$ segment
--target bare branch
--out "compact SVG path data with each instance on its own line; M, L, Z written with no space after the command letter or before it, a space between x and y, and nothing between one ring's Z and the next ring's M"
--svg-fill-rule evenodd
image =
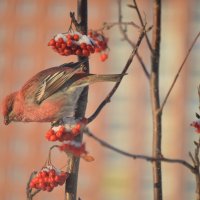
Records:
M190 151L189 155L193 163L194 167L194 172L196 183L196 200L200 200L200 159L199 161L200 153L200 137L198 141L199 142L194 141L195 147L194 154L193 156L191 152Z
M198 142L195 141L194 143L196 147L195 150L195 158L197 167L199 167L200 169L200 158L199 160L200 152L200 137Z
M162 113L158 113L157 111L160 107L159 83L159 68L160 52L161 30L161 0L154 0L153 3L153 23L152 40L152 44L153 52L151 58L151 64L150 85L150 91L151 103L152 113L153 131L152 152L152 156L158 158L162 155ZM163 198L162 187L162 170L161 161L156 161L158 162L154 162L152 167L153 171L153 181L154 189L153 187L154 195L154 200L162 200Z
M119 27L120 31L124 38L132 47L133 48L137 47L136 46L136 44L132 42L129 38L127 33L126 28L123 28L122 16L121 1L122 0L118 0L118 16L119 14L118 19ZM147 78L149 79L150 77L149 73L144 63L142 58L141 57L138 52L136 52L136 56L138 60L141 65L144 72ZM146 25L143 25L142 28L145 28Z
M140 10L139 10L136 0L133 0L134 6L133 6L136 11L140 22L142 27L144 27L146 23L146 22L143 21ZM152 53L153 53L153 49L151 45L151 43L148 37L147 33L146 32L145 37L146 41L149 48L151 52ZM130 5L129 6L130 8Z
M140 159L145 160L149 162L161 161L164 162L170 163L174 163L182 165L187 168L193 173L194 173L194 168L191 164L184 160L180 159L175 159L167 158L163 156L157 157L145 156L147 155L134 154L124 151L115 147L101 139L96 136L86 127L83 131L84 133L96 141L101 145L104 147L109 149L122 155L133 158L134 159Z
M191 152L189 152L189 155L192 161L194 166L196 165L195 159L194 158Z
M101 31L102 31L106 29L107 30L111 29L112 27L121 25L128 26L132 26L138 29L140 29L140 26L139 26L135 23L131 21L132 22L109 22L111 23L106 22L104 23L102 28L98 30Z
M75 17L75 13L74 12L70 12L71 24L71 25L74 24L74 26L75 26L78 31L80 27L79 28L79 24ZM70 27L71 27L71 26L70 25Z
M180 67L179 68L177 73L167 93L159 110L160 113L163 109L168 99L169 95L170 95L173 88L180 74L180 73L184 66L190 54L190 53L194 46L196 42L200 35L200 31L194 39L189 49L188 50L188 51Z
M79 167L79 158L75 156L71 156L68 161L69 166L67 170L71 172L69 177L66 179L65 190L65 200L76 200L77 190L78 175ZM77 19L76 19L74 14L71 15L72 22L75 26L77 31L78 31L86 35L87 35L88 25L88 1L86 0L77 0ZM82 118L85 116L85 112L87 103L88 93L88 87L85 87L80 96L77 103L78 107L76 108L75 117L76 118ZM82 140L82 133L76 137L75 140L81 142ZM87 74L89 71L89 64L88 60L85 64ZM77 60L81 61L89 58L79 56Z
M122 76L119 82L116 83L108 95L102 102L98 107L94 113L88 118L88 123L92 122L98 115L105 105L110 102L111 98L112 97L119 86L122 80L123 76ZM136 45L135 49L133 49L133 50L123 70L122 70L121 74L125 74L126 73L128 69L131 64L134 57L135 56L139 46L140 45L143 38L145 34L145 30L142 30L139 37L137 42Z

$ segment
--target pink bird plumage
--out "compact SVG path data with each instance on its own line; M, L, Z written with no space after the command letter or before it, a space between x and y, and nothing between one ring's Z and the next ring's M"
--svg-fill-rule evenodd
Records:
M5 98L3 102L2 107L4 119L4 122L7 126L11 121L32 122L56 122L65 118L74 118L78 100L85 86L96 82L107 81L111 81L118 82L122 76L121 74L98 75L94 74L88 74L84 72L83 67L84 67L83 62L78 62L76 63L70 63L61 65L61 66L49 68L38 73L25 83L23 87L18 91L12 93Z

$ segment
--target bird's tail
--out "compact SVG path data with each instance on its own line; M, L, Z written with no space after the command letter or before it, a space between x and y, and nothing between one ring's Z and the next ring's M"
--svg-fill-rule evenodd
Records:
M92 81L97 82L102 82L106 81L113 82L119 82L120 80L124 75L125 74L104 74L100 75L91 75L91 77Z
M104 74L100 75L94 74L83 74L81 79L79 74L79 79L75 80L72 84L71 86L78 87L86 86L90 84L92 84L98 82L103 82L107 81L112 82L119 82L125 74Z

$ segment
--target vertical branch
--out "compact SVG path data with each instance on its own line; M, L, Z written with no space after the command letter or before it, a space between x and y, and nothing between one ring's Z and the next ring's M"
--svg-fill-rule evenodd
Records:
M196 146L194 154L194 161L195 159L194 166L196 171L195 175L196 183L196 200L200 200L200 138L199 138L198 142L194 142L195 146Z
M161 29L161 0L154 0L153 5L153 26L152 45L153 51L151 61L151 65L150 86L150 90L152 107L153 123L153 153L152 151L153 157L157 158L161 156L161 130L161 120L162 112L159 112L160 105L159 92L159 69L160 47L160 43L161 37L160 39ZM154 193L154 200L162 200L162 178L161 167L161 163L162 162L158 161L153 163L153 171Z
M196 200L200 200L200 176L200 172L198 172L199 174L196 174Z
M200 200L200 137L198 141L199 142L194 141L195 147L195 149L193 155L190 151L189 154L189 155L193 163L194 168L194 172L193 173L195 177L196 183L196 198L194 199L199 200Z
M66 181L65 190L65 200L76 200L77 186L78 177L79 165L79 158L75 157L76 156L71 155L68 161L68 171L70 172L70 176L69 177ZM76 29L84 34L87 34L87 0L77 0L77 20ZM85 112L87 104L88 94L88 87L86 87L83 91L78 101L78 106L75 114L75 118L82 118L85 116ZM89 73L89 61L85 62L86 71ZM81 134L75 139L78 141L82 141L83 134ZM79 62L80 61L84 59L85 61L86 57L78 57Z
M196 169L197 171L195 175L196 183L196 200L200 200L200 166L197 166Z

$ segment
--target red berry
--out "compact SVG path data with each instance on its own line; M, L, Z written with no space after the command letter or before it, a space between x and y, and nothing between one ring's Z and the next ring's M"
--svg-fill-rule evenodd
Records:
M59 131L64 132L65 132L65 127L64 126L60 126Z
M73 36L69 34L67 34L66 37L68 39L73 39Z
M80 131L81 127L81 123L77 123L75 126L76 129Z
M54 169L51 169L49 172L49 177L52 177L56 175L56 173Z
M73 39L77 41L79 40L79 35L78 34L74 34Z
M86 47L89 51L92 47L91 45L87 45Z
M46 134L46 136L45 134L46 139L50 140L51 135L55 134L54 133L54 132L51 128Z
M92 53L94 53L94 49L92 45L87 45L87 49Z
M41 178L42 176L42 174L41 176L42 172L39 172L37 175L38 178Z
M82 50L81 49L77 49L75 52L76 55L81 56L82 54Z
M103 51L104 50L107 48L107 44L105 43L103 43L101 47Z
M97 43L100 47L101 46L103 45L103 41L97 41Z
M101 52L102 49L97 47L95 48L95 52L98 52L96 53Z
M66 43L62 43L61 45L61 49L65 50L64 49L68 46L67 45Z
M61 43L57 42L56 42L55 46L58 48L60 48L61 47Z
M58 186L58 183L56 182L53 183L55 188L56 187Z
M88 50L84 49L83 50L82 52L83 56L87 56L86 57L90 55L90 52Z
M33 178L31 182L35 184L39 183L38 182L38 178L36 177L34 178Z
M55 182L59 182L60 180L60 176L56 175L54 179Z
M61 138L63 136L64 132L59 130L56 132L56 137L59 138Z
M34 183L31 181L29 185L30 188L34 188L35 187L35 183Z
M77 45L73 44L71 47L72 50L75 51L76 51L77 47Z
M49 193L50 192L54 189L50 186L47 186L46 189Z
M39 183L43 183L44 181L44 179L43 178L39 178L38 181Z
M95 51L94 47L93 49L92 47L90 50L91 53L94 53Z
M71 47L73 43L72 40L68 40L67 42L67 46L70 47Z
M61 171L63 172L60 174L60 178L66 179L67 178L69 174L66 172Z
M77 136L80 132L80 128L78 127L73 127L71 131L71 133L75 136Z
M63 43L64 42L63 38L58 38L58 42L57 40L58 43Z
M80 45L81 49L86 49L87 48L87 44L85 43L81 43Z
M61 185L63 185L65 183L65 179L63 178L61 178L58 184Z
M64 50L61 48L59 48L56 50L60 53L64 53Z
M66 174L68 173L62 172L60 176L59 177L59 185L63 185L68 175Z
M54 39L51 39L48 44L48 46L55 46L56 43Z
M72 51L69 49L65 49L64 52L65 55L71 55Z
M103 60L103 62L108 58L108 54L104 54L106 53L102 54L100 58L102 62Z
M40 171L41 177L43 177L44 178L48 176L48 173L46 171L42 171L41 173Z
M49 139L51 141L56 141L57 139L56 135L51 135Z
M45 177L44 178L44 182L47 183L49 182L49 177L47 176Z
M43 182L42 182L38 184L38 187L42 189L42 191L45 187L46 189L46 184Z

